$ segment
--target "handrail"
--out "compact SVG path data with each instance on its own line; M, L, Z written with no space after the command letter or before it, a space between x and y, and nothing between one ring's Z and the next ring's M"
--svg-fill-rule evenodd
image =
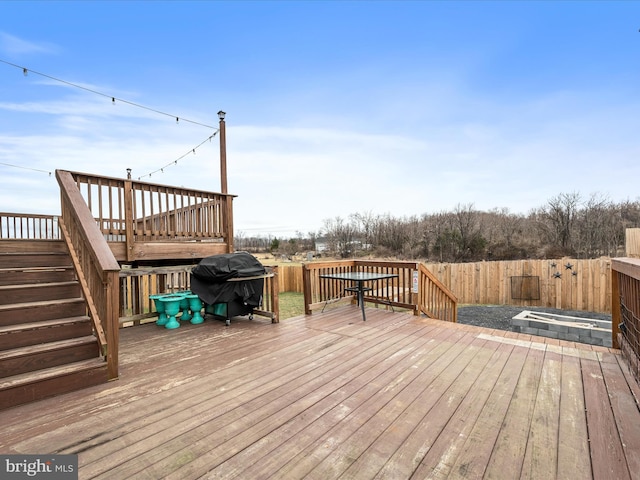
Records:
M113 379L118 377L118 349L119 323L118 318L119 304L118 277L120 268L105 239L82 196L70 172L60 170L56 170L56 177L60 187L61 199L62 223L67 231L69 241L73 248L78 260L78 264L87 284L88 302L93 302L96 307L95 312L88 312L99 317L92 320L101 324L106 336L106 355L108 378Z
M640 382L640 258L615 258L611 259L612 299L612 347L621 349L637 381Z
M451 322L457 322L457 297L443 284L442 284L424 264L419 264L419 298L418 302L420 311L431 318L434 318Z
M59 224L65 242L69 251L75 271L79 281L83 295L87 303L87 306L100 347L101 353L105 357L107 354L107 343L103 327L99 320L99 316L95 305L92 299L88 284L85 277L77 254L67 229L62 220Z

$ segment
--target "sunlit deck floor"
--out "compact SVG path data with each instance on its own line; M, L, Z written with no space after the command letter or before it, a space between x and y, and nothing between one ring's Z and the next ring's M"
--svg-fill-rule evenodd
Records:
M80 479L189 478L289 479L454 478L608 479L640 478L640 414L636 400L640 392L619 355L613 351L482 328L452 324L371 308L364 323L356 306L343 306L328 312L290 319L274 325L261 318L233 320L230 327L215 321L168 331L153 324L121 330L121 379L111 383L0 412L0 453L78 453Z

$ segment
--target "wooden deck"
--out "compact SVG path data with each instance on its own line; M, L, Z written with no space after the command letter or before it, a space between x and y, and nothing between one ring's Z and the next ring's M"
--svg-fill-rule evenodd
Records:
M498 331L443 322L370 308L364 323L356 306L345 306L272 325L268 319L236 319L229 328L217 320L169 331L151 324L120 331L120 380L0 412L0 453L78 453L80 478L128 479L189 478L360 479L458 478L605 479L640 479L640 390L618 354L610 350Z

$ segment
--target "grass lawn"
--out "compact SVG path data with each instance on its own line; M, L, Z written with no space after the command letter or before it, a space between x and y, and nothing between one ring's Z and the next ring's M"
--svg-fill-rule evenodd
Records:
M291 292L281 292L279 295L279 299L280 319L282 320L300 315L304 315L304 300L303 293Z

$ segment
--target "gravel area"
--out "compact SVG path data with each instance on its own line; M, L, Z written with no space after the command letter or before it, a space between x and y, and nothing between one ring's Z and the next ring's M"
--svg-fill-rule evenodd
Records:
M611 315L591 312L563 310L552 308L494 305L464 305L458 307L458 323L468 324L490 328L504 330L511 330L510 323L510 319L525 310L578 317L602 320L611 320Z

